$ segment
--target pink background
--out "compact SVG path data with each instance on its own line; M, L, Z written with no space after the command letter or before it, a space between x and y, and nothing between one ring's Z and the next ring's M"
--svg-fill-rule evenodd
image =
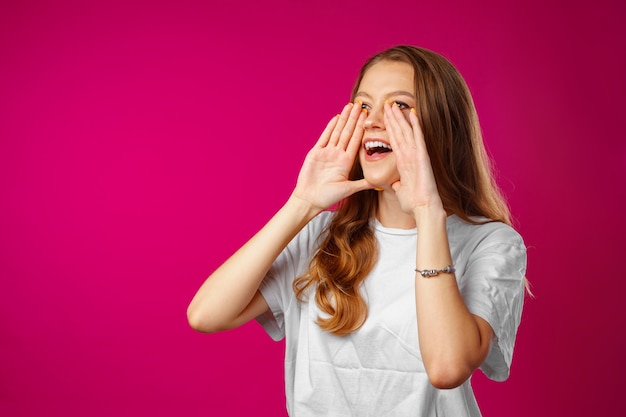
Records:
M622 390L625 367L624 266L626 138L623 132L626 92L626 15L621 1L445 1L411 2L322 0L308 3L246 0L213 6L204 1L2 2L0 14L0 416L285 416L281 343L273 343L255 323L218 335L195 334L186 324L185 307L206 276L271 217L288 195L305 154L329 118L345 104L361 63L376 51L405 42L440 51L457 65L473 91L487 143L529 250L528 275L537 298L527 300L509 381L501 385L476 374L474 384L484 416L576 416L609 415Z

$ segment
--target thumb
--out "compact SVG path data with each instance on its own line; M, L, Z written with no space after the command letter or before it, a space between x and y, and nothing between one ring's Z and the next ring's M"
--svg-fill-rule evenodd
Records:
M360 179L360 180L349 181L349 187L352 193L353 194L357 192L365 190L374 188L374 186L372 185L364 179Z

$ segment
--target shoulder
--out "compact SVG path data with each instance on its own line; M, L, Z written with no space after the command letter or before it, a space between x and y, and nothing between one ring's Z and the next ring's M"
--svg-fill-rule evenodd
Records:
M334 212L328 211L323 211L311 220L309 222L300 233L300 235L304 235L316 238L320 236L324 233L328 226L331 222L334 216Z
M334 213L329 211L323 211L307 223L303 229L295 236L288 246L286 250L311 251L318 246L326 231L328 226L332 220Z
M322 211L307 224L307 229L314 231L321 231L326 228L331 221L335 214L334 212L330 211Z
M494 245L507 245L525 248L525 245L522 236L512 227L504 223L496 221L491 221L486 218L473 218L478 224L471 223L453 215L448 218L447 225L450 240L460 244L475 246L486 247Z

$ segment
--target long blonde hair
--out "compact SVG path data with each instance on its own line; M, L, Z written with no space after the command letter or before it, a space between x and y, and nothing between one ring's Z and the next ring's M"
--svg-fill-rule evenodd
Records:
M471 218L476 216L509 224L511 220L507 204L494 179L491 164L485 149L475 107L467 85L455 67L443 56L428 50L411 46L397 46L384 51L370 58L363 66L352 93L353 100L364 75L371 66L382 61L406 62L413 67L417 114L420 121L439 193L446 211L472 223L477 223ZM293 286L297 299L303 301L308 288L315 288L315 300L321 311L328 314L328 318L318 317L317 323L323 329L336 335L346 335L360 328L367 318L367 305L360 292L360 285L373 268L378 258L378 245L369 220L376 214L378 194L375 190L366 190L348 197L339 204L306 273L294 281ZM357 157L350 179L363 179L363 174Z

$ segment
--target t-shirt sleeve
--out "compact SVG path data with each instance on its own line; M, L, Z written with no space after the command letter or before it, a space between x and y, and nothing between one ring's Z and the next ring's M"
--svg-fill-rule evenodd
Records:
M520 323L525 290L526 248L520 235L512 228L500 223L490 223L478 227L483 229L479 234L477 244L469 257L459 284L461 293L470 312L486 320L491 326L495 335L488 356L480 368L490 380L505 381L509 376L516 334Z
M274 262L260 285L259 290L269 307L269 311L255 318L273 340L277 341L285 338L285 314L296 300L292 285L293 281L308 270L311 257L319 243L318 239L330 217L331 212L322 212L315 218L291 241Z

